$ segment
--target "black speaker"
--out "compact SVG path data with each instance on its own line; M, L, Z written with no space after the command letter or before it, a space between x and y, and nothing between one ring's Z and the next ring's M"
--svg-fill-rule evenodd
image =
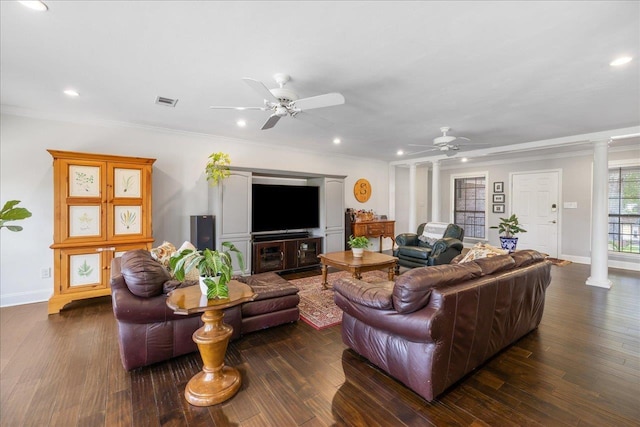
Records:
M190 216L190 231L191 235L190 240L195 247L199 250L203 250L207 248L211 250L215 250L215 216L209 215Z

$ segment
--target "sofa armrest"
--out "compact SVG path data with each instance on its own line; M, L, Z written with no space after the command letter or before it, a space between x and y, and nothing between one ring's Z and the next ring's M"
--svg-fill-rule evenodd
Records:
M166 304L167 295L163 294L152 297L139 297L131 293L126 285L122 275L118 275L111 278L112 298L112 306L115 318L119 321L128 323L143 324L162 322L183 319L185 315L176 315Z
M370 283L354 278L343 278L337 280L333 285L334 292L340 293L347 299L357 304L375 309L386 310L393 308L392 298L394 282L389 281L374 283Z
M435 242L432 247L432 257L436 257L450 248L456 249L461 252L463 248L463 243L459 240L455 238L442 238Z
M396 237L396 242L397 246L418 246L419 241L418 239L418 235L414 233L404 233L397 236Z

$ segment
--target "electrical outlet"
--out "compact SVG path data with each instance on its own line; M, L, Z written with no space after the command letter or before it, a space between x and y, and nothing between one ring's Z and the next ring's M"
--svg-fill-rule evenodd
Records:
M48 268L42 268L41 271L41 278L43 279L50 278L51 276L51 269L47 267Z

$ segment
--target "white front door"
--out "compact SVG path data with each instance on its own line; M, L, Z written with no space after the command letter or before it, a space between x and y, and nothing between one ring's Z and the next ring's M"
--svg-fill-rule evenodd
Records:
M526 232L517 235L518 239L517 249L534 249L555 258L558 258L558 215L560 207L559 194L559 171L550 171L548 172L516 173L512 175L512 193L511 213L515 213Z

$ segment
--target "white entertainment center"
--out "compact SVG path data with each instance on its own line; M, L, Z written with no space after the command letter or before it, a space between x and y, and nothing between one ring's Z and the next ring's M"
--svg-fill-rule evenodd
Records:
M344 246L344 176L335 176L285 171L239 168L232 168L230 176L222 181L216 186L209 187L209 211L216 217L215 224L216 248L220 248L223 241L230 241L242 252L247 267L246 272L250 272L254 264L252 261L254 237L252 230L252 184L276 183L286 185L302 185L317 186L319 190L319 227L306 230L311 238L322 238L322 252L341 251ZM273 240L281 240L287 231L280 230ZM259 234L261 242L268 240L269 235ZM241 273L234 259L234 269L237 274ZM283 259L289 258L283 254Z

